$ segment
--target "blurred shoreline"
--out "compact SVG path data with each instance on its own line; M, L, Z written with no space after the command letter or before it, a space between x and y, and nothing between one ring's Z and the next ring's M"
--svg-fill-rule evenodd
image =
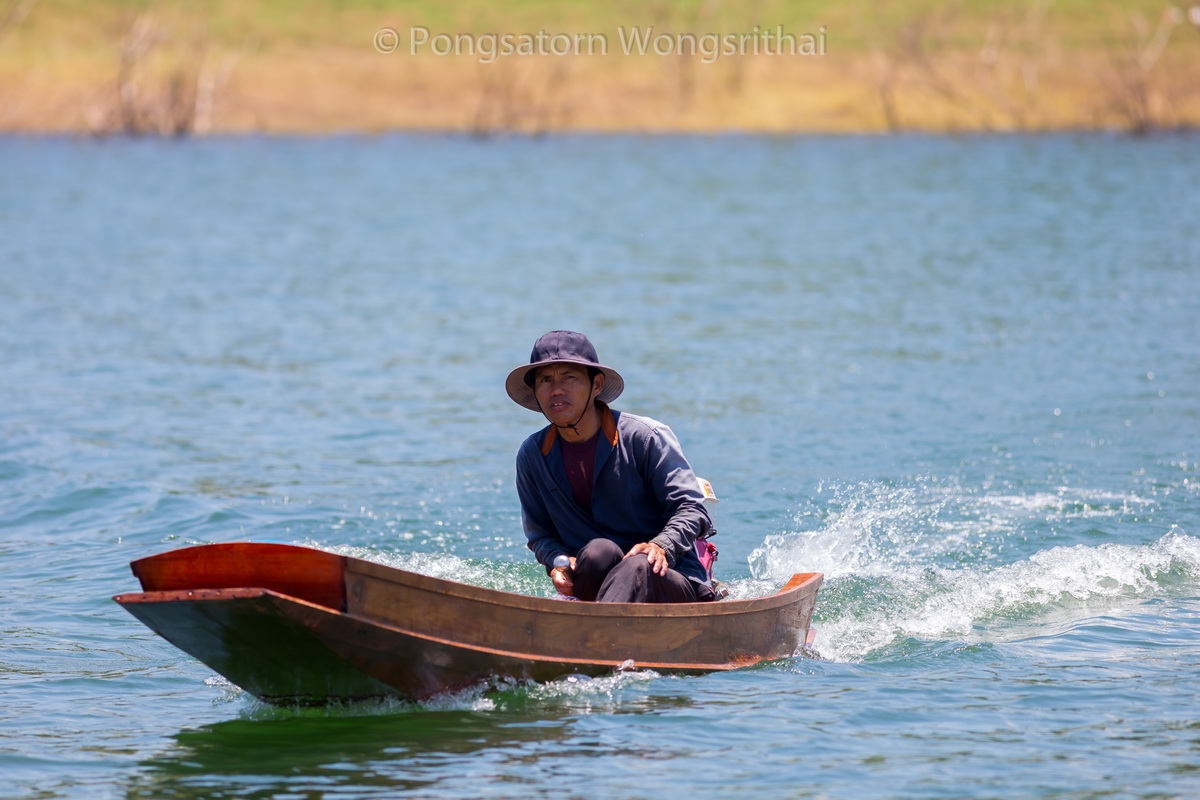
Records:
M513 132L755 133L1004 132L1080 130L1149 131L1200 128L1200 9L1153 2L1097 3L1077 24L1070 3L1041 0L982 11L961 4L879 3L864 14L865 5L808 3L804 12L763 1L740 18L714 1L700 8L675 0L633 22L589 6L552 20L521 1L488 17L485 7L466 3L450 18L423 2L382 4L384 10L351 10L329 4L300 4L270 16L218 0L200 10L180 2L86 5L75 1L4 0L0 15L0 132L152 135L381 133L395 131L449 131L483 136ZM811 24L749 24L759 19L808 19Z

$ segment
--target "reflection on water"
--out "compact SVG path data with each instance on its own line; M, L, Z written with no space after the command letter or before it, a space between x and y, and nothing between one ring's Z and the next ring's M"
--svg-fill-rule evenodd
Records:
M458 789L473 776L496 774L509 784L545 782L545 768L537 766L540 757L551 752L576 753L595 747L574 723L590 713L653 715L686 708L695 702L684 694L648 688L656 674L636 671L601 678L571 677L546 685L508 687L488 692L470 692L415 704L392 701L376 701L322 709L283 709L257 705L242 717L176 733L169 749L143 762L127 791L129 800L182 800L186 798L369 797L439 787L458 796L482 796L484 789L457 795Z
M126 796L143 800L155 798L337 796L342 789L361 795L416 789L436 783L440 771L485 750L518 748L524 743L560 739L567 724L527 718L499 719L495 713L463 711L427 712L345 717L317 717L295 716L283 719L237 719L176 734L174 748L146 762Z

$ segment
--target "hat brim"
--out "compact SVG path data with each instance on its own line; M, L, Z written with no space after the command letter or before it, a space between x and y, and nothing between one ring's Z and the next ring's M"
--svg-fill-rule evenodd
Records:
M601 402L608 403L620 396L624 388L624 380L617 371L604 365L582 360L561 358L545 360L521 366L513 370L506 380L505 388L509 396L519 405L533 411L541 413L541 409L536 399L533 387L526 383L526 375L540 367L555 364L575 364L600 371L605 376L603 388L597 398Z

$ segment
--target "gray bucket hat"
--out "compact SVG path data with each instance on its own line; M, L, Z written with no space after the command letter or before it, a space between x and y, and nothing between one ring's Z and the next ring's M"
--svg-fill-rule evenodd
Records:
M528 409L540 412L533 388L533 373L538 367L558 363L577 364L599 370L605 375L604 385L597 399L606 403L615 399L622 393L624 386L623 378L612 368L599 363L595 348L584 334L560 330L546 333L535 342L529 364L514 369L507 378L505 387L508 394L516 403Z

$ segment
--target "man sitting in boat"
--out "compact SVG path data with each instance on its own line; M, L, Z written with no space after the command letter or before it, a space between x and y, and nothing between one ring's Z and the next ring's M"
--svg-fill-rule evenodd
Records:
M554 330L536 340L529 363L512 371L505 382L508 395L521 406L542 413L551 424L523 441L516 460L517 485L528 546L547 569L558 593L581 600L607 602L698 602L715 598L710 578L698 557L695 543L711 526L698 482L672 430L656 420L610 409L607 403L621 395L625 382L616 370L599 363L595 348L582 333ZM553 566L558 556L569 558L569 568Z

